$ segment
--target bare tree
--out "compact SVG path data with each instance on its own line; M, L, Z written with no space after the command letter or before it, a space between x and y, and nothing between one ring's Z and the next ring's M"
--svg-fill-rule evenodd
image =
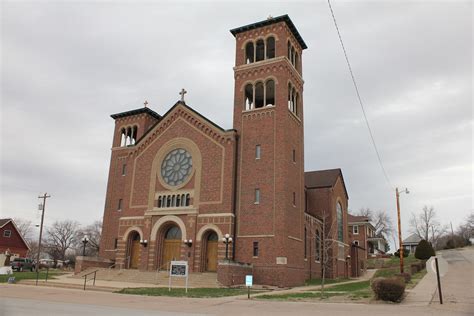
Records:
M429 207L425 205L422 210L418 215L412 213L412 217L410 222L410 226L413 233L417 234L420 238L424 239L432 243L433 246L436 247L437 242L441 236L445 234L448 229L446 225L442 226L436 219L436 213L433 206Z
M357 213L358 216L364 216L368 218L369 218L370 221L372 221L372 216L373 214L371 210L369 209L371 208L366 207L364 208L360 208L358 212Z
M31 220L28 220L20 218L15 218L14 221L17 228L19 232L23 237L23 238L29 242L31 241L32 237L32 233L33 225Z
M75 246L79 249L82 249L83 245L81 241L84 236L88 236L88 241L86 249L86 254L89 256L97 256L99 251L99 247L101 235L102 223L101 221L95 221L94 223L83 228L77 231L76 241L77 245Z
M393 224L391 219L387 212L385 211L380 210L375 213L373 217L372 222L375 228L376 234L376 235L381 236L383 236L386 240L392 235L393 231Z
M321 277L321 299L324 298L324 295L326 275L332 269L333 255L333 251L335 240L336 234L335 230L337 226L336 219L332 219L325 211L323 211L322 218L322 232L319 236L315 236L319 241L321 245L322 250L321 263L322 272Z
M71 248L76 243L77 230L79 226L78 222L70 220L63 221L55 221L51 227L47 228L46 247L45 247L47 252L55 261L60 260L65 260L67 250Z

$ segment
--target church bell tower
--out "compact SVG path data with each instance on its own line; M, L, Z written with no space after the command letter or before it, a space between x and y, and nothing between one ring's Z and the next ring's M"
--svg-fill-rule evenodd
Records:
M270 17L266 20L230 30L236 40L236 58L234 70L235 85L233 126L239 136L238 155L236 230L235 261L252 263L254 269L254 279L256 283L280 286L289 286L303 283L305 278L304 267L304 157L302 51L308 48L288 15Z

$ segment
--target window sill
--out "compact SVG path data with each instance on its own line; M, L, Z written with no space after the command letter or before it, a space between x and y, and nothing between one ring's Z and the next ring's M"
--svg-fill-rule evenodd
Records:
M249 109L245 109L241 112L244 113L258 111L260 111L268 109L274 109L275 107L275 105L267 105L262 107Z

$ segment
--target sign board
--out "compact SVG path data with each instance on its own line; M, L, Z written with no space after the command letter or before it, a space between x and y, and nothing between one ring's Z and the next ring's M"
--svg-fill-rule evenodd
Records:
M438 256L434 257L433 255L426 263L426 267L428 272L431 273L436 274L436 265L435 258L438 258L438 264L439 272L440 276L444 276L447 273L448 269L448 263L442 256Z
M185 261L171 261L170 266L170 276L179 277L187 277L188 273L188 263Z
M246 283L246 287L252 287L253 285L253 276L251 275L246 275L245 282Z
M170 263L169 278L169 291L171 291L171 281L173 277L185 277L186 279L186 292L187 294L188 286L188 262L186 261L171 261Z

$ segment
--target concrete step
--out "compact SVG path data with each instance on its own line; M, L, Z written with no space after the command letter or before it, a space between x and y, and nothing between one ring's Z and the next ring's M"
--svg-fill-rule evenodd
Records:
M116 270L114 269L108 269L100 268L96 274L96 279L100 280L137 283L156 284L162 286L169 284L169 275L167 271L151 272L153 271L141 271L129 269ZM217 273L192 273L189 275L188 286L191 287L210 287L214 288L219 287L219 283L217 281ZM172 285L185 286L185 278L177 278L175 276L172 280ZM90 268L74 276L74 278L83 278L84 275L98 269Z

